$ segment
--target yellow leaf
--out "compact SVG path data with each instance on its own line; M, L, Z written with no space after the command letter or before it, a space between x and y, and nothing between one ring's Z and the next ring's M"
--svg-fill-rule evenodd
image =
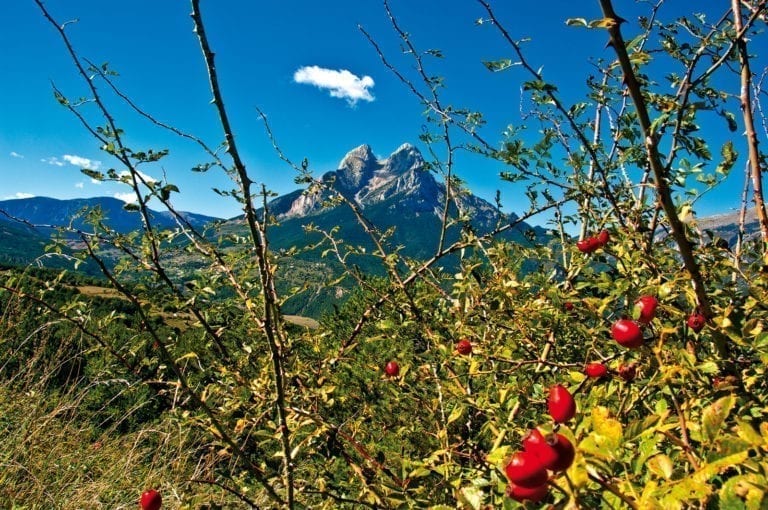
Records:
M456 405L453 409L447 420L447 424L450 424L461 418L463 414L464 410L464 406L460 405Z
M639 501L638 502L638 510L661 510L661 505L658 500L653 496L658 486L657 482L653 481L648 481L645 485Z
M673 465L671 460L666 454L659 454L647 460L646 467L653 473L658 476L669 480L673 473Z
M738 417L736 418L737 426L737 435L742 439L746 441L752 445L757 446L764 444L765 440L757 432L752 426L749 422L745 421Z
M598 435L597 442L604 442L608 446L618 450L621 443L623 432L621 423L617 420L611 417L608 408L601 406L595 406L592 411L592 421L594 432Z
M722 425L735 404L735 398L732 394L719 399L703 411L702 416L702 427L705 438L710 442L713 442L719 434Z
M601 19L597 19L589 21L589 28L610 28L616 25L616 20L609 18L603 18Z
M503 445L490 451L486 457L486 461L491 464L498 466L502 468L502 464L507 457L509 456L510 452L510 445Z

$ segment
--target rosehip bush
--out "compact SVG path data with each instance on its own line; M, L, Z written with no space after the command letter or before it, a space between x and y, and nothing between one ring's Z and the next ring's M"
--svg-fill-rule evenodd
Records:
M571 104L522 53L518 35L512 37L485 0L478 26L499 32L511 57L483 62L490 71L525 72L519 91L520 117L503 118L503 133L486 133L483 114L441 100L443 79L425 70L438 50L421 51L388 11L407 58L415 58L416 78L396 74L418 98L428 118L420 137L434 158L423 169L443 172L444 182L429 191L445 203L421 216L440 222L440 240L425 261L409 258L392 240L393 229L370 225L360 204L310 173L308 159L296 166L297 178L324 207L348 206L339 216L359 226L359 232L307 225L307 231L324 234L318 245L272 253L267 238L279 229L266 203L270 193L263 186L263 205L234 143L197 0L193 0L193 17L225 142L194 169L218 168L234 180L236 190L219 192L243 205L245 227L231 223L214 235L191 235L186 228L160 234L150 228L147 200L167 206L177 187L164 181L148 183L139 170L160 160L168 151L132 151L103 100L87 97L72 102L56 91L58 103L73 111L119 168L103 173L85 168L87 176L131 185L147 228L137 235L116 235L94 218L95 236L82 236L88 256L100 261L106 245L125 257L112 268L101 265L115 288L133 305L137 318L123 332L131 342L103 338L106 326L116 327L117 313L91 318L88 307L77 299L55 309L98 349L121 362L123 374L154 388L181 429L196 429L202 436L197 453L206 475L199 480L238 495L243 503L266 508L513 508L520 502L563 508L763 508L766 502L768 437L768 282L764 242L739 245L737 254L709 240L692 213L698 192L711 189L739 160L730 131L738 130L732 94L714 88L751 59L756 25L765 21L763 1L734 2L736 12L716 23L702 15L661 22L657 10L632 21L633 37L624 39L620 31L630 23L615 14L611 0L600 0L604 18L568 20L574 29L599 30L615 54L595 60L584 101ZM521 186L530 208L514 212L545 226L520 232L516 215L497 215L496 226L472 224L473 204L454 170L458 149L493 159L504 181ZM353 295L311 329L287 324L281 307L307 289L278 284L276 278L318 246L329 266L339 271L327 285L347 285ZM69 46L91 96L103 89L119 93L107 64L85 68ZM180 252L196 258L186 280L167 270L165 254ZM724 135L704 138L699 112L722 116ZM184 315L189 322L172 330L157 308ZM77 107L96 107L108 126L94 125ZM760 178L762 155L752 140L750 163ZM743 97L741 112L763 112ZM154 127L166 126L145 113Z

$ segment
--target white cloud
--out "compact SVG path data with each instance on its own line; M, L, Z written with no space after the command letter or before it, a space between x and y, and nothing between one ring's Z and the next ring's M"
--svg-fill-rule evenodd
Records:
M93 160L79 156L75 155L66 154L62 156L63 160L72 165L95 170L99 169L101 165L100 161Z
M95 179L91 178L90 181L91 183L97 185L101 185L102 183L102 181Z
M128 192L124 193L116 193L112 196L115 198L127 203L132 203L137 201L135 193L131 192Z
M74 187L79 189L83 189L84 187L84 182L80 181L82 182L79 182L75 183Z
M331 96L346 99L350 105L355 105L358 100L373 101L374 97L369 90L374 86L374 80L369 76L359 77L345 69L339 70L328 69L317 66L306 66L298 69L294 74L293 78L296 83L313 85L322 89L328 89Z
M9 155L15 158L24 159L24 155L18 153L14 151L11 151Z
M31 198L35 197L35 195L30 193L21 192L17 192L13 195L4 197L4 200L13 199L22 199Z
M40 160L41 162L60 167L64 167L65 163L61 161L56 157L50 157L48 158L43 158Z

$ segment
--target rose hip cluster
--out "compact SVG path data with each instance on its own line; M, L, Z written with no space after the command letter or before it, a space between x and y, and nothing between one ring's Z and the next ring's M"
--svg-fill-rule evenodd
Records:
M505 471L509 484L506 492L509 497L517 501L528 501L537 502L543 500L548 494L550 472L559 473L568 469L575 459L575 447L562 433L554 432L545 436L538 428L534 428L525 435L522 441L522 450L512 455L505 467ZM572 419L576 413L576 405L572 395L564 386L558 384L550 388L547 402L549 414L557 424L564 423Z
M606 230L602 230L599 234L576 242L576 246L579 251L583 253L591 253L604 246L610 241L610 233Z
M650 323L655 318L658 305L658 299L654 296L648 295L644 295L639 297L635 304L635 312L636 320L625 318L621 318L614 323L611 328L611 336L618 343L624 347L631 348L636 348L643 345L644 339L642 327ZM706 323L706 319L700 312L694 312L687 318L687 324L690 329L697 333L701 331Z

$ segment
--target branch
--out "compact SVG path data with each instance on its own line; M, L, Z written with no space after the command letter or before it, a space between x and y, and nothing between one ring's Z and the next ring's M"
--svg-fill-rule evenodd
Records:
M734 19L734 26L738 35L735 41L737 45L740 65L741 66L740 79L741 90L740 97L740 106L742 111L748 148L749 162L755 208L764 248L768 247L768 214L763 194L762 175L763 170L758 145L758 139L756 134L751 93L752 85L752 75L748 50L745 38L740 4L738 0L732 0L732 8ZM757 16L765 8L766 2L762 1L756 8L753 17Z
M213 100L225 138L226 151L232 159L243 200L245 216L254 245L261 281L262 294L265 302L263 328L271 355L273 378L276 389L275 404L278 415L279 427L283 453L283 466L288 508L294 508L294 468L291 456L290 431L287 418L283 360L284 341L279 322L280 315L279 302L274 284L273 272L269 259L267 241L262 228L258 223L251 193L251 180L236 145L236 141L224 103L214 60L214 54L210 47L200 9L200 0L191 0L192 11L191 15L204 59L208 75L210 88L213 95ZM265 485L272 492L271 486ZM283 503L278 496L277 501ZM273 499L276 494L271 492Z
M599 0L604 16L610 23L607 29L609 33L610 43L617 55L624 77L627 89L635 105L641 130L645 140L648 161L654 176L657 197L668 219L672 233L690 277L700 310L708 318L712 317L713 312L700 269L693 253L693 246L686 234L685 227L679 217L673 200L666 169L660 159L658 134L651 130L651 121L641 86L636 76L621 33L620 24L625 21L617 15L610 0ZM717 342L717 348L722 356L727 356L727 349L724 342Z

